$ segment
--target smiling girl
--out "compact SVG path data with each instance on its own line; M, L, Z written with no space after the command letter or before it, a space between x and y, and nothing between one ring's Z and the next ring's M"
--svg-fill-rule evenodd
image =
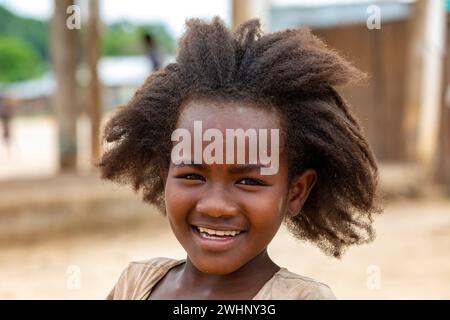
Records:
M166 217L174 234L187 253L186 259L179 260L163 257L129 263L106 299L336 299L331 289L326 285L278 266L268 255L267 248L283 222L296 238L314 243L326 254L339 258L347 247L371 241L374 237L372 226L373 214L379 212L376 199L377 165L359 124L334 87L363 78L363 74L305 29L290 30L262 35L258 19L245 22L232 34L218 17L209 23L193 18L187 22L187 30L179 42L179 50L176 61L150 76L128 104L114 115L105 127L105 140L111 144L99 163L103 178L133 185L135 190L142 190L144 201L156 205ZM269 165L261 161L240 163L237 158L238 150L233 150L231 162L200 161L193 153L185 152L183 161L174 161L172 151L176 143L173 139L173 132L181 128L195 138L194 123L200 121L204 130L215 130L215 142L220 134L225 137L227 130L280 130L277 171L271 174L262 174L261 169ZM191 139L190 144L208 148L208 141ZM249 144L244 144L245 160L251 159L252 150ZM223 151L220 145L210 155Z

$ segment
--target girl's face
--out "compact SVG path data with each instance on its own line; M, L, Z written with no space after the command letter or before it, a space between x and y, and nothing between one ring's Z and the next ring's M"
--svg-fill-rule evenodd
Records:
M236 157L232 164L206 164L203 160L201 165L177 164L171 163L167 176L165 188L165 197L167 216L174 234L186 251L191 261L197 269L205 273L220 275L231 273L243 266L263 251L274 237L281 224L286 210L290 206L288 194L288 170L283 148L283 141L280 141L279 164L278 173L271 175L262 175L258 167L248 165L248 157L245 164L238 164ZM241 104L234 102L217 103L200 100L194 100L185 105L178 119L177 128L185 128L190 132L190 136L194 138L194 121L201 121L203 133L210 128L220 129L224 138L224 147L226 142L226 129L268 129L268 137L271 129L279 129L281 139L281 126L278 117L273 113L255 108L247 104ZM221 231L239 231L238 235L212 235L213 231L200 232L198 227ZM245 144L247 156L249 151L248 138ZM203 151L210 142L203 142ZM192 139L192 149L195 144Z

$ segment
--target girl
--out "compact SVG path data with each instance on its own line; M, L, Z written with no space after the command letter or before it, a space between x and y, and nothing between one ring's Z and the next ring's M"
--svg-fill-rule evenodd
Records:
M377 166L360 125L334 87L361 79L364 75L305 29L291 30L262 35L258 19L245 22L232 34L216 16L210 24L194 18L187 22L187 30L179 42L179 50L176 61L150 76L128 104L115 114L105 127L105 140L111 144L99 163L102 178L132 185L136 191L142 190L144 201L156 205L167 218L174 234L187 253L186 259L178 260L161 257L130 263L106 299L336 299L328 286L280 267L268 256L267 247L283 222L296 238L313 242L326 254L339 258L347 247L371 241L374 237L372 226L373 213L379 212L376 199ZM248 163L252 150L249 145L244 145L246 164L237 164L235 155L232 162L191 161L197 157L188 151L182 154L188 161L174 161L175 129L181 129L195 137L195 121L201 124L203 130L213 130L216 143L220 134L226 135L227 130L242 130L262 129L279 130L279 154L275 148L276 141L270 143L271 152L277 155L278 167L274 174L262 174L263 162ZM208 147L210 138L199 142L188 140L186 146Z

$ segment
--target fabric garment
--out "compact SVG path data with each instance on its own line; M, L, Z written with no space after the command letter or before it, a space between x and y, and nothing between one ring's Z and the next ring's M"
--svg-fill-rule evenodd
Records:
M159 257L147 260L131 262L122 272L117 282L106 298L108 300L146 300L149 296L153 287L163 278L170 269L185 262L185 259L179 260L169 258ZM282 267L263 286L260 290L253 298L253 300L334 300L336 298L331 289L326 285L307 277L296 274Z

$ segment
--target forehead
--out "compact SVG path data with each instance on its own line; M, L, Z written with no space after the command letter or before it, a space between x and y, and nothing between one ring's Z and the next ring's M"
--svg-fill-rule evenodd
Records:
M276 112L273 108L263 108L247 102L231 101L223 102L204 100L191 100L182 107L177 123L177 127L189 129L193 128L194 121L202 121L203 128L216 128L220 130L241 128L246 129L254 128L255 129L281 129L281 125L280 120Z
M193 100L183 105L177 123L177 129L187 129L188 134L184 131L181 145L179 138L173 139L175 153L175 157L188 157L191 163L193 158L197 164L204 161L209 165L221 167L239 164L254 164L266 166L266 174L273 169L278 172L280 162L284 163L284 136L279 116L275 108L267 106L260 106L250 103L235 101L222 102L203 100ZM189 144L184 141L192 140ZM214 137L210 136L214 130Z

